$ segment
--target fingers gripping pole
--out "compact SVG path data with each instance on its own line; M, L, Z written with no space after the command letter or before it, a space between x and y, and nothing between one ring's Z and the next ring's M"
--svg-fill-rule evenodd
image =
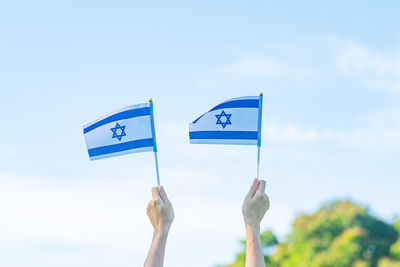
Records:
M159 173L158 160L157 153L156 151L154 152L155 158L156 171L157 177L157 182L158 186L160 186L160 182Z

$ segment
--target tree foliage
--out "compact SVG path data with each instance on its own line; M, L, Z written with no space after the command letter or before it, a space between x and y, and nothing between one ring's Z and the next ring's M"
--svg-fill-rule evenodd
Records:
M400 231L400 220L392 225L378 219L369 213L367 209L348 201L336 201L323 206L316 212L312 214L305 214L297 217L293 224L292 230L283 242L279 243L271 231L266 231L261 234L261 238L266 266L271 267L289 267L298 266L321 267L400 267L400 240L397 235ZM245 261L245 249L237 254L235 262L225 267L244 267Z

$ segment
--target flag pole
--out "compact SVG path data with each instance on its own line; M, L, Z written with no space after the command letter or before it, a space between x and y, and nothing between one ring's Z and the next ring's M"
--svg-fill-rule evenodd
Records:
M159 187L160 185L159 170L158 164L158 160L157 151L154 151L155 159L156 170L157 178L157 183Z
M260 146L258 146L257 161L257 179L259 179L259 175L260 163Z
M259 103L258 122L258 130L257 151L257 179L259 179L260 161L260 157L261 139L261 131L262 113L262 107L263 97L263 93L261 92L259 96Z
M158 162L157 150L156 137L154 123L153 107L153 103L152 99L149 99L150 107L150 112L151 126L153 141L153 150L155 158L156 173L157 177L157 183L159 187L160 185L159 169Z

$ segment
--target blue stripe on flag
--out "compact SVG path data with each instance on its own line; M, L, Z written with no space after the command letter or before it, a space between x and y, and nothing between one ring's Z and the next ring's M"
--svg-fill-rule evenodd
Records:
M119 144L104 146L91 149L88 150L89 156L89 157L93 157L101 155L114 153L132 149L147 147L152 147L153 145L153 141L152 137L147 139L141 139L123 143Z
M190 139L238 139L253 140L257 140L258 135L258 131L197 131L193 132L189 132Z
M220 109L231 108L258 108L259 106L259 100L257 99L246 99L242 100L236 100L223 103L218 105L211 110L211 111Z
M209 111L210 112L216 110L228 108L258 108L259 106L259 99L242 99L244 100L239 100L229 101L218 105ZM199 119L205 115L204 113L203 115L196 119L193 123L196 123Z
M150 110L149 106L144 108L139 108L125 111L115 114L112 115L89 126L84 129L84 134L85 134L99 127L108 123L116 121L125 119L129 119L135 117L150 115Z

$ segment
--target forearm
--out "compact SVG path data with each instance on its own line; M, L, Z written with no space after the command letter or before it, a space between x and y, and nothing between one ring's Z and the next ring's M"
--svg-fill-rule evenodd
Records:
M258 225L252 225L246 224L246 261L245 266L248 267L265 267L264 257L263 254L261 245L260 234L260 226Z
M145 262L144 267L161 267L163 266L164 256L167 238L168 236L168 231L155 231L153 234L153 238L151 246L147 257Z

